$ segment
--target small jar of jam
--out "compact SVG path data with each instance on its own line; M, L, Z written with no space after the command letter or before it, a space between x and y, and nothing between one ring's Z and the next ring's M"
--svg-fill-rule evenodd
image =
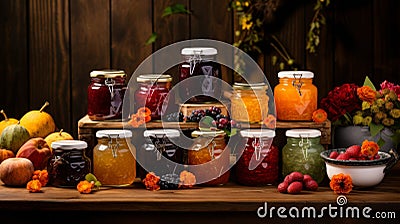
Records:
M275 135L275 131L266 129L246 129L239 132L246 142L244 150L236 165L236 175L237 181L241 184L251 186L268 185L276 183L279 177L279 151L277 147L272 144L273 139Z
M152 120L160 120L162 115L164 114L167 109L168 103L168 94L170 90L171 86L172 76L165 74L144 74L137 77L137 81L139 85L138 89L134 92L135 104L135 110L141 107L148 107L151 111L151 116Z
M320 157L320 153L325 150L324 149L320 142L320 138L321 134L320 130L314 129L292 129L286 131L287 142L282 151L282 173L284 177L294 171L300 172L304 174L308 174L315 180L319 183L321 183L325 176L325 164L324 160Z
M225 131L192 131L192 137L195 137L193 144L188 151L188 165L203 165L201 166L190 166L190 170L194 172L196 179L199 183L203 183L203 185L221 185L226 183L229 181L230 173L229 167L230 163L230 150L226 148L225 135Z
M279 84L274 88L274 94L277 117L278 120L296 121L308 121L312 120L312 114L317 108L318 91L316 86L312 83L314 75L311 71L282 71L278 73L279 80Z
M85 179L86 174L91 173L91 162L89 158L85 156L85 151L87 147L87 143L85 141L75 140L63 140L59 141L56 141L51 144L51 146L54 152L52 157L49 161L48 169L49 177L49 183L56 187L75 187L80 181Z
M179 93L182 99L188 99L187 102L190 103L196 103L215 102L221 95L220 86L217 80L210 78L213 77L222 79L221 69L221 65L216 62L217 49L208 47L196 47L192 48L184 48L181 50L181 54L184 60L184 62L179 65L179 81L182 81L186 79L191 77L198 76L199 80L196 80L196 83L200 86L194 86L192 82L180 84Z
M267 117L268 113L268 104L269 98L266 92L268 87L265 83L248 84L246 83L235 83L233 86L233 93L231 99L231 118L236 121L239 122L258 123L263 121Z
M122 105L124 96L127 88L126 81L126 73L121 70L95 70L90 73L91 81L87 91L88 97L88 115L91 120L111 120L115 119L118 120L122 119Z
M100 130L96 132L98 143L93 150L93 171L95 176L103 185L110 186L119 187L131 185L134 181L136 177L136 159L135 161L136 150L135 146L131 142L132 132L128 130Z

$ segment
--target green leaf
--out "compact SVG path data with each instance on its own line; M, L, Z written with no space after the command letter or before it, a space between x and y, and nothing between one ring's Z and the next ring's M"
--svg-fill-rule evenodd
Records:
M145 44L148 45L149 45L155 42L158 36L158 34L154 32L155 33L152 33L150 37L148 39Z
M385 140L381 138L380 138L377 143L379 147L381 147L385 144Z
M213 127L212 123L214 120L213 118L209 116L205 116L204 119L203 117L199 123L199 129L204 130L210 130L210 127Z
M186 9L185 5L178 3L177 4L169 6L165 8L163 13L162 16L163 17L175 14L188 14L192 13L190 11Z
M369 86L370 87L375 91L376 91L376 89L374 85L371 80L370 80L368 76L366 76L365 80L363 85L365 86Z
M94 181L92 182L97 182L97 178L93 175L95 174L89 173L87 175L86 173L85 180L87 180L89 182Z
M102 186L101 182L99 181L95 181L94 185L98 188Z
M371 122L369 127L370 127L371 136L375 136L384 129L384 125L380 124L379 125Z

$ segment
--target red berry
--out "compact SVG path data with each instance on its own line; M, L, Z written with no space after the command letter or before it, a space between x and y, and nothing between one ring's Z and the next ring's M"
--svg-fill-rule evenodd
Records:
M279 184L277 188L278 192L283 193L287 193L287 189L289 184L287 182L283 182Z
M353 145L349 147L346 150L346 154L348 154L351 156L349 157L353 157L355 158L359 157L361 150L361 146L357 145Z
M290 194L295 194L300 193L303 187L303 186L302 182L296 181L292 183L288 186L287 191Z
M374 159L380 159L381 158L379 154L376 154L374 157Z
M336 159L338 157L339 153L336 151L332 151L329 156L329 158L334 159Z
M302 182L304 178L303 174L299 172L296 171L289 174L290 177L291 175L291 181L293 182L297 181Z
M303 183L304 183L310 180L314 180L313 179L310 175L306 174L303 176Z
M293 182L292 177L289 175L288 175L284 178L284 182L287 182L289 184Z
M315 191L318 189L318 183L314 180L309 180L305 182L304 185L306 190Z
M349 160L350 159L350 155L346 153L342 153L335 159L340 160Z

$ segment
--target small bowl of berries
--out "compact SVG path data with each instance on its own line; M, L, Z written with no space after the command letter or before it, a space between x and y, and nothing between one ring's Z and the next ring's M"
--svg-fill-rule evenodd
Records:
M320 156L325 160L327 176L331 179L335 175L341 173L347 174L351 176L353 185L361 188L372 187L380 184L386 173L398 162L398 155L396 151L391 149L389 153L379 151L379 147L375 142L366 140L360 145L353 145L346 148L331 149L321 152Z

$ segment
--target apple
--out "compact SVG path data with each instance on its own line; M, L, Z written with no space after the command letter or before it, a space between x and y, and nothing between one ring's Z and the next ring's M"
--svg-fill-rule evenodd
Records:
M36 137L38 138L33 138L29 139L26 143L22 145L18 152L16 156L18 158L26 158L30 160L33 164L35 170L42 170L47 168L47 163L51 156L52 156L52 152L50 148L44 139L40 137Z

